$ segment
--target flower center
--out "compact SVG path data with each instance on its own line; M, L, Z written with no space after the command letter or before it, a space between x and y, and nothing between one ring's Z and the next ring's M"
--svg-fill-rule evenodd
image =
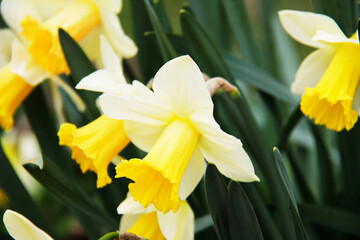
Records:
M147 239L156 240L164 240L165 238L162 233L159 226L158 221L157 215L156 211L151 213L141 215L139 219L136 222L128 231L129 232L145 238Z
M167 126L147 156L143 160L137 159L133 159L121 162L116 168L117 173L116 177L126 177L132 179L134 183L129 184L129 189L135 201L139 201L145 208L152 202L158 210L165 213L171 210L176 213L180 205L178 194L181 179L195 148L197 144L199 133L190 122L178 119L175 119Z
M75 125L67 123L61 125L58 135L60 140L59 144L69 146L72 152L72 157L79 164L82 171L84 173L89 170L96 172L98 176L97 183L97 187L100 188L112 182L108 174L108 166L114 157L126 147L130 141L127 136L124 129L124 122L120 120L111 119L104 114L92 122L78 129L77 129Z
M338 48L332 60L322 78L316 86L315 88L306 88L300 104L302 110L304 114L315 120L316 124L324 125L328 128L336 131L340 131L344 129L350 130L356 122L358 118L358 115L356 111L352 109L353 101L359 84L360 76L360 45L346 43Z
M44 69L48 71L52 74L70 73L70 71L65 60L61 47L58 35L58 29L62 28L77 42L84 38L85 36L101 22L100 15L97 6L89 0L78 0L61 11L54 16L43 23L40 23L35 19L30 16L25 17L20 23L23 28L22 35L30 42L28 49L36 62Z
M35 87L31 85L10 70L10 63L0 70L1 81L0 82L0 126L6 130L8 130L12 127L14 122L13 115L19 106L22 102L30 93Z

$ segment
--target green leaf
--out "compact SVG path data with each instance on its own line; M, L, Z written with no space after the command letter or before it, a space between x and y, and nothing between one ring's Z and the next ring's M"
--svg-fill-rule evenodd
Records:
M209 214L206 215L201 217L196 218L195 221L195 234L204 230L213 225L213 221L211 215Z
M91 73L95 71L95 69L91 62L81 48L71 36L61 28L59 30L59 39L68 65L71 71L71 76L73 81L75 85L83 78ZM96 99L100 94L95 92L79 90L80 95L86 103L88 109L93 119L100 115L99 111L96 105Z
M94 202L83 193L82 190L75 185L73 183L65 173L59 168L48 158L44 156L39 155L36 159L24 164L24 168L40 183L48 190L54 194L63 201L65 205L70 205L75 208L81 211L89 217L93 219L94 222L102 223L108 230L113 230L118 228L118 223L115 219L111 217L101 208Z
M232 181L229 185L229 190L227 196L227 210L229 217L229 228L231 239L236 240L236 239L249 240L263 240L263 236L256 215L252 206L244 191L239 183Z
M183 9L180 12L180 18L183 35L192 56L200 67L201 70L210 76L219 75L225 78L230 81L232 81L231 74L222 58L220 57L220 53L216 47L215 43L212 40L201 25L198 22L190 13Z
M205 190L207 203L212 217L217 235L220 240L225 240L230 239L229 230L227 210L227 203L226 199L227 191L226 187L222 179L222 177L215 165L209 164L207 167L205 177Z
M283 184L284 190L287 192L290 203L291 221L292 219L293 227L293 231L291 235L287 236L290 239L302 239L306 240L308 239L307 234L300 217L295 197L291 187L290 183L282 158L280 151L275 147L274 150L274 154L275 160L279 174L281 177Z
M243 82L260 90L290 105L296 104L295 97L291 93L288 86L281 83L266 71L260 68L248 63L247 62L229 54L225 54L224 58L232 73L237 83Z
M163 59L166 62L177 56L177 54L171 43L167 37L154 10L149 0L144 0L148 14L154 30Z
M246 5L244 0L221 0L221 2L224 7L227 19L229 22L236 39L237 44L240 48L243 58L250 62L259 64L261 62L259 49L256 43L255 39L250 22L249 16Z
M25 216L33 222L37 226L50 234L52 232L49 227L46 220L41 212L27 191L14 170L6 156L4 152L1 143L0 146L0 187L5 193L10 202L10 208L20 213Z
M313 223L315 223L325 227L331 228L355 235L360 236L360 215L349 211L343 211L327 207L309 204L299 204L300 211L303 216L309 219Z
M119 232L111 232L106 234L100 238L98 239L101 240L108 240L119 239Z
M323 205L332 206L336 204L336 194L334 174L332 164L332 162L330 158L330 154L323 138L320 131L319 126L317 126L312 123L309 124L311 128L315 139L317 151L317 156L320 185L319 187L320 193L320 198Z
M297 125L304 115L303 114L300 109L300 105L298 105L292 112L290 116L281 130L279 140L277 145L279 149L280 149L284 148L287 143L289 137L293 130Z

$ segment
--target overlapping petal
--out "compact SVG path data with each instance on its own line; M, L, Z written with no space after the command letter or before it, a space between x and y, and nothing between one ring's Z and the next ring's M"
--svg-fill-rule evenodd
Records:
M164 100L169 102L175 114L183 118L189 118L193 112L199 109L212 111L213 106L210 94L206 87L203 75L194 61L188 56L180 56L168 62L159 69L154 78L154 82L153 87L154 91L159 98L164 98Z
M40 229L36 226L30 221L22 215L14 211L10 210L6 210L4 214L3 219L5 226L10 235L15 239L21 239L52 240L52 238L46 233L42 230Z
M326 47L327 44L314 38L318 31L322 31L333 35L337 35L337 37L343 39L347 37L344 34L333 19L325 15L308 12L289 10L284 10L279 12L280 21L283 27L288 34L298 41L304 44L312 47L319 48Z
M336 49L332 47L325 47L327 48L322 48L315 51L306 57L301 64L297 71L295 76L295 80L291 86L291 91L296 94L304 94L306 86L311 88L315 87L322 77L331 61L335 53Z
M169 213L165 214L158 212L158 216L159 224L161 230L166 239L174 240L177 239L185 239L190 240L194 239L194 234L195 226L194 221L195 219L194 214L188 203L186 201L182 201L178 212L174 213Z
M16 37L11 30L7 29L0 29L0 40L1 38L0 45L0 68L4 66L9 62L11 55L11 49L12 41L16 39Z

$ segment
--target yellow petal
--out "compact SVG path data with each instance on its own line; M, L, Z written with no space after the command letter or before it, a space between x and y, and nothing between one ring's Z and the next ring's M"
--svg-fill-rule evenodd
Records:
M136 222L128 231L129 232L145 238L147 239L156 240L164 240L165 238L162 233L159 226L157 214L156 212L154 212L147 214L143 214Z
M0 76L3 78L0 82L0 126L6 130L9 130L13 125L14 120L13 119L13 115L19 106L22 102L30 93L34 88L34 86L30 85L17 75L10 71L10 65L8 64L0 70Z
M360 45L349 43L343 43L337 50L332 60L320 81L315 88L306 88L300 104L302 110L304 114L315 120L316 124L324 125L328 128L336 131L340 131L344 129L350 130L358 119L358 113L352 109L353 101L359 84L360 76L360 68L359 70L360 60L358 57L360 53Z
M129 189L135 201L139 201L145 208L151 203L160 211L165 213L171 210L175 213L179 208L180 204L179 197L179 186L185 170L197 144L199 134L197 130L193 127L191 123L180 119L175 119L167 126L149 153L143 160L137 159L133 159L121 162L116 168L117 173L116 177L126 177L132 179L134 183L129 184Z
M125 148L130 141L127 137L124 130L123 121L112 119L103 114L102 116L90 123L78 129L77 129L75 125L67 123L61 125L58 135L60 140L59 144L69 146L72 152L72 157L79 164L82 171L84 173L89 170L96 172L98 176L97 185L98 189L112 182L111 179L108 175L107 169L112 159L124 148Z

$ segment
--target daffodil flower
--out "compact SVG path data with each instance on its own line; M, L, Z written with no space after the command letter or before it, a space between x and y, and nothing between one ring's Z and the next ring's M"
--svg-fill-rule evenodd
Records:
M185 239L190 240L194 239L194 214L189 204L185 201L181 201L179 211L175 213L171 212L164 214L156 210L154 206L150 205L146 208L134 200L130 193L127 197L120 205L117 210L119 214L123 214L120 224L120 231L129 232L148 239L155 240L160 240L164 239L171 240L180 240Z
M26 40L28 50L35 62L41 66L41 68L52 74L70 73L70 71L63 55L58 35L58 29L63 28L75 40L80 43L86 37L91 39L90 43L83 43L87 46L93 45L98 46L100 33L104 34L113 46L119 55L125 57L131 57L136 54L137 48L130 38L125 35L122 29L118 18L116 14L120 12L122 5L122 0L77 0L69 1L64 5L55 0L48 1L47 6L53 3L59 6L55 14L53 10L53 15L49 15L49 10L39 6L45 2L42 0L4 0L1 6L1 10L6 23L20 36ZM94 47L85 47L85 51L90 52L94 52Z
M336 131L340 131L344 129L349 130L353 127L357 120L360 109L359 95L360 67L360 47L357 32L351 38L347 38L333 19L325 15L299 11L284 10L279 12L280 21L283 27L288 34L298 41L311 47L318 48L306 58L301 64L295 76L295 80L291 87L292 92L296 94L302 95L300 106L303 113L311 119L314 119L316 124L324 125L328 128Z
M9 234L16 240L21 240L25 239L32 240L51 240L54 239L50 237L47 233L40 229L32 223L32 222L22 215L14 211L10 210L6 210L3 216L3 221L6 228Z
M214 163L222 174L237 181L250 182L259 180L255 174L253 166L240 141L234 137L223 132L213 118L213 104L202 74L193 60L188 56L183 56L174 59L165 64L157 73L154 78L153 87L154 92L147 89L147 93L134 96L121 96L116 94L106 93L100 97L100 106L104 113L113 119L124 119L125 130L128 136L135 145L149 153L143 160L135 159L128 161L122 161L116 168L117 173L116 177L126 177L135 181L129 185L129 189L134 199L146 207L151 203L160 211L165 213L171 210L175 212L180 208L180 199L184 200L194 189L202 177L205 167L204 156L208 162Z
M66 145L72 150L72 157L80 166L83 173L90 170L96 173L98 177L97 182L97 187L100 188L112 182L108 174L108 166L115 157L127 146L130 141L125 132L124 127L124 121L109 118L105 115L103 115L90 123L78 129L74 124L66 123L62 124L58 133L60 141L60 145ZM122 70L120 60L104 36L101 36L101 50L102 62L104 69L98 70L82 79L79 83L76 88L108 92L115 90L124 94L135 94L132 86L126 83Z

